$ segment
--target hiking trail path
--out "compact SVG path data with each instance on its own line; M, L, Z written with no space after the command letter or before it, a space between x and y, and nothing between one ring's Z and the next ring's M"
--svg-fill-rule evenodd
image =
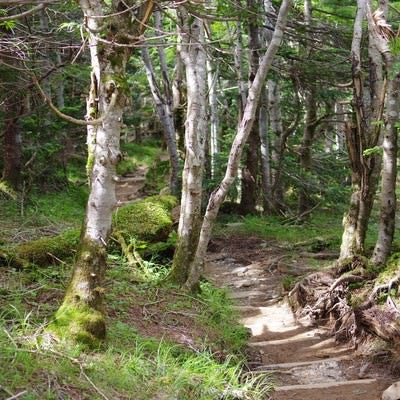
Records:
M311 271L309 259L325 255L312 254L299 250L297 254L289 251L277 243L268 243L255 237L230 236L225 238L216 238L211 242L206 265L206 277L218 287L227 287L242 317L241 321L251 332L249 343L249 367L253 374L271 372L275 383L275 391L270 399L277 400L380 400L382 392L396 380L390 374L387 368L372 363L358 354L351 345L338 345L324 325L314 325L309 321L297 321L283 293L282 278L287 275L300 276Z
M336 255L313 254L301 250L297 252L289 251L284 245L274 242L267 242L256 237L231 236L214 238L210 244L207 258L205 276L218 287L227 287L241 315L241 321L251 332L249 343L248 366L254 374L268 372L272 374L276 389L270 400L380 400L382 392L396 380L386 368L374 364L361 356L349 345L338 345L324 325L317 325L296 319L283 293L282 280L285 276L301 276L313 270L309 265L315 265L315 260ZM142 191L148 167L141 165L136 171L120 178L116 185L116 194L119 207L143 197Z

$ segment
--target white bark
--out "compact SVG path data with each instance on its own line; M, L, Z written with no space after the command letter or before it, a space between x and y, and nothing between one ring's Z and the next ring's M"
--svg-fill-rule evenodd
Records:
M272 191L271 195L274 209L280 210L283 206L284 201L283 196L282 172L284 152L287 138L287 133L285 133L283 127L280 100L280 88L278 83L271 79L269 79L267 84L268 86L268 105L270 128L273 138L273 142L271 154L271 158L273 162L272 185Z
M164 136L166 141L171 165L170 184L170 189L171 193L176 195L178 191L178 182L179 160L176 143L175 132L175 128L172 110L172 95L169 83L167 72L164 68L167 68L164 53L160 48L159 52L160 64L161 64L164 84L164 92L163 94L157 82L157 81L149 54L148 48L142 48L142 58L145 66L146 74L149 85L156 108L159 119L163 128Z
M90 92L87 101L87 120L92 122L101 120L101 124L87 125L88 149L88 161L87 168L89 179L89 196L86 209L85 221L83 225L79 252L74 267L73 274L62 305L56 315L56 323L66 317L64 311L74 309L78 311L85 310L89 316L92 312L95 318L85 320L85 326L81 326L72 319L63 324L65 334L75 340L85 337L103 339L105 335L105 320L98 317L103 311L103 285L106 267L106 245L111 230L112 212L115 205L115 187L116 165L120 158L119 145L123 110L126 104L126 96L118 80L124 77L131 50L127 49L121 51L111 46L105 51L99 51L97 36L91 32L99 32L102 19L96 17L105 15L101 0L80 0L80 5L84 15L87 30L92 70ZM120 18L113 21L121 34L127 29L130 18ZM143 3L139 11L144 13L147 18L151 14L153 3L150 1ZM140 26L135 33L139 36L143 31Z
M180 217L178 231L178 241L173 263L173 279L178 283L182 284L186 281L188 273L188 266L192 262L197 244L201 212L202 181L205 157L205 148L207 132L207 113L206 86L207 78L204 28L203 21L195 17L189 17L186 7L180 6L178 12L180 23L179 31L181 38L181 54L186 70L187 92L187 115L185 129L185 162L182 179L182 191ZM195 18L191 24L190 18Z
M226 172L224 177L220 184L211 195L207 207L201 228L200 237L196 252L195 258L191 264L189 277L186 283L187 288L192 288L196 286L201 274L208 244L211 236L212 228L221 205L235 179L243 148L251 131L257 109L262 88L264 84L266 76L283 39L283 34L286 26L287 16L292 3L292 0L283 0L278 17L272 39L262 60L252 85L249 89L244 113L230 151Z
M381 35L380 36L369 11L368 16L369 23L372 29L372 35L376 43L380 53L385 63L386 77L388 81L386 115L386 125L384 131L383 142L382 146L383 150L383 165L382 172L380 220L377 241L375 245L372 261L375 265L385 264L390 253L395 230L396 202L397 155L397 138L398 130L396 125L399 121L400 95L400 75L393 70L395 58L391 52L386 38ZM389 0L380 0L380 8L383 12L383 16L387 15Z
M271 179L270 156L270 148L268 132L268 95L265 87L263 87L260 104L259 113L259 132L260 142L261 164L262 179L263 195L264 199L263 204L264 212L268 212L272 208L271 203Z
M217 167L216 160L217 162L217 156L219 152L219 124L218 111L217 96L218 68L214 71L210 58L208 58L207 63L208 98L209 102L210 112L210 145L211 167L211 177L214 178Z

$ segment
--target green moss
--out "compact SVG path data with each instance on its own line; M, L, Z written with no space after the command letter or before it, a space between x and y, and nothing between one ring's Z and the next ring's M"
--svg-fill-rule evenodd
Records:
M51 237L46 237L35 240L17 245L13 250L13 251L18 259L25 260L32 263L43 265L54 262L56 257L59 259L63 260L73 256L76 249L79 243L80 231L79 229L72 229L66 231L59 235Z
M87 176L90 176L90 174L92 171L94 164L95 158L93 153L90 153L88 156L86 166L86 170Z
M23 268L30 265L32 263L42 265L52 264L60 260L65 260L74 255L79 243L80 231L79 229L70 229L56 236L50 237L46 237L19 244L14 247L5 247L0 250L0 265L9 265L18 268Z
M176 198L172 196L167 195L165 196L152 196L134 203L125 206L116 211L113 217L113 229L119 231L128 239L133 239L146 242L146 255L152 250L157 251L163 251L174 246L174 242L170 242L168 238L171 232L173 224L171 215L171 211L177 204ZM77 228L68 230L56 236L50 237L46 237L9 247L0 248L0 265L10 265L18 268L22 268L32 263L43 266L57 262L57 260L66 260L75 254L80 242L80 229ZM161 243L159 247L150 248L148 244L167 241L166 244Z
M64 302L55 315L55 319L49 326L47 330L52 333L56 334L60 338L64 340L82 344L92 348L98 347L101 340L105 338L106 331L105 326L105 319L103 314L99 311L82 304L74 304L68 301L64 301Z
M400 253L394 253L390 258L387 263L383 268L380 268L379 273L376 279L377 284L381 284L385 283L395 276L398 272L400 267Z
M113 221L113 229L121 233L126 237L133 238L140 240L153 242L166 240L172 228L173 223L171 215L171 210L177 203L176 197L170 196L152 196L148 198L126 206L120 209L114 214Z

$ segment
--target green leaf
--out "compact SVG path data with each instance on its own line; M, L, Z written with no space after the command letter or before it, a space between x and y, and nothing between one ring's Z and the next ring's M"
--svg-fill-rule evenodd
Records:
M378 154L382 154L383 149L379 146L374 146L376 147L369 148L363 151L363 156L366 157L367 157Z
M0 23L0 27L2 27L6 29L7 30L12 30L16 25L16 24L15 20L7 20L9 21L5 21Z

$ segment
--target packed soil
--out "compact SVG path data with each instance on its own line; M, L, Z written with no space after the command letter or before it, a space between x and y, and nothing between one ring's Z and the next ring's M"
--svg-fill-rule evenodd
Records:
M228 288L242 316L242 323L251 331L248 366L254 374L273 373L276 388L271 400L305 399L310 400L379 400L384 390L399 378L385 363L377 363L355 348L354 343L342 344L335 343L329 328L329 320L317 325L312 320L297 320L294 315L286 299L287 282L292 282L321 266L318 260L334 258L335 254L310 253L299 248L295 252L277 243L266 242L255 237L231 236L214 239L210 245L206 273L207 278L218 286Z

